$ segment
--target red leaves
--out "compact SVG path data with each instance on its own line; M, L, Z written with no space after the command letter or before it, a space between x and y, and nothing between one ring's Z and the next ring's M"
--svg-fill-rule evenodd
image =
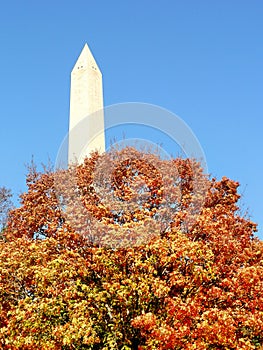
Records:
M101 156L95 153L82 164L67 171L38 173L32 168L28 178L28 192L22 195L21 207L12 211L5 234L7 241L0 243L0 344L3 349L103 349L215 349L257 349L263 342L263 243L253 237L256 227L254 223L239 215L237 203L239 196L237 192L238 183L226 178L209 181L196 161L179 159L167 161L129 149Z

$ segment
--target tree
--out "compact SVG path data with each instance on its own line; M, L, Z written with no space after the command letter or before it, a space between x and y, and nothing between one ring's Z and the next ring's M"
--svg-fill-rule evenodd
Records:
M12 207L12 203L11 199L12 195L10 190L5 187L0 187L0 232L2 232L6 224L7 220L8 214Z
M6 349L179 349L256 349L263 345L263 243L254 236L256 225L240 214L238 207L238 183L226 178L220 180L208 179L196 161L187 159L162 160L153 155L127 148L101 156L95 153L81 165L72 167L68 170L39 173L32 169L27 178L28 191L21 196L21 207L12 211L5 234L6 242L1 242L0 319L0 344Z

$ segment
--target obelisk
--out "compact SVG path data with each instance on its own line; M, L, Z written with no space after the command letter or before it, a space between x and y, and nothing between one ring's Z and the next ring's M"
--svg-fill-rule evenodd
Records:
M103 95L102 74L87 44L86 43L71 73L70 102L70 116L69 127L68 150L68 162L70 163L74 161L81 163L85 157L89 155L92 151L98 150L100 153L105 151L105 135L104 124L103 101Z

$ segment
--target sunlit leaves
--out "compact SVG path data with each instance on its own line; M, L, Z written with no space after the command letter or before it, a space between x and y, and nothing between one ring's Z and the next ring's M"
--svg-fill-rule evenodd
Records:
M13 350L72 349L118 349L122 350L193 349L256 349L263 345L263 243L253 236L257 226L238 212L238 183L223 177L222 181L208 180L197 162L190 160L177 159L169 161L158 159L154 155L146 156L133 149L126 149L101 158L96 152L81 165L64 171L37 173L33 167L27 178L28 192L22 195L21 207L12 211L5 233L5 241L0 241L0 348ZM108 171L103 167L110 164Z

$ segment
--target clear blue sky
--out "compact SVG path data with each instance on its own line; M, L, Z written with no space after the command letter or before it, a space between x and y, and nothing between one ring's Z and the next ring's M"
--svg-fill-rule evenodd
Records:
M37 163L47 163L49 158L54 162L60 144L68 129L70 72L85 42L89 44L104 75L104 101L106 105L124 102L147 102L166 108L180 116L191 128L198 138L205 152L210 173L218 178L225 175L241 183L242 209L249 212L255 222L259 223L259 236L263 238L263 222L262 211L263 189L262 183L263 169L262 159L263 139L263 2L259 0L198 0L152 0L114 1L101 0L13 1L2 1L0 16L0 42L1 48L0 65L1 127L0 134L1 158L0 186L4 185L12 189L15 195L25 190L26 163L30 162L33 154Z

